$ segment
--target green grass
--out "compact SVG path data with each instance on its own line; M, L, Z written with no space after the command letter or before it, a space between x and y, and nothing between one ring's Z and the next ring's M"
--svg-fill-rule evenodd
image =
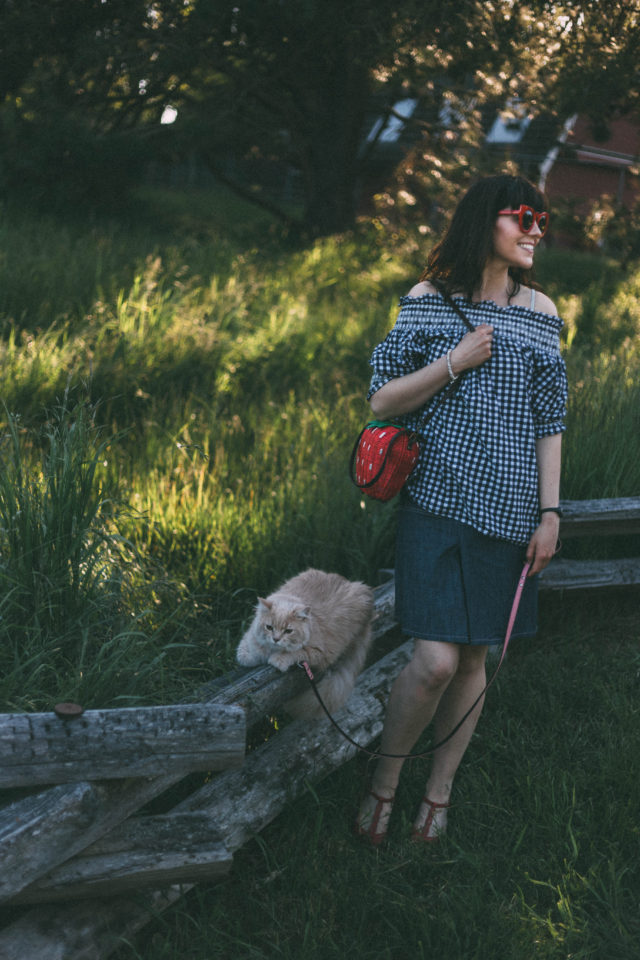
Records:
M374 852L351 835L351 825L367 775L366 761L354 760L285 810L258 838L236 854L230 877L218 885L201 885L147 931L144 940L118 951L117 959L160 960L343 960L401 960L405 957L442 957L448 960L635 960L640 927L637 906L640 883L637 784L640 768L637 685L640 656L637 645L637 601L618 596L613 607L609 598L595 599L587 611L583 598L547 601L539 640L516 642L488 703L458 777L448 836L439 849L414 848L406 838L426 780L425 760L405 766L387 849Z
M346 476L351 443L367 414L368 355L392 324L398 299L422 269L410 242L391 245L372 225L300 249L227 194L179 194L143 191L127 214L64 222L8 207L3 216L0 261L0 347L5 405L0 486L0 699L4 710L44 709L65 698L90 706L180 701L202 681L226 671L257 594L310 564L374 582L378 569L393 564L394 507L361 500ZM349 829L366 771L357 760L314 789L236 857L231 878L218 887L200 886L118 958L257 958L395 960L406 956L493 960L629 960L637 954L638 849L637 598L619 595L544 600L539 640L515 645L461 771L449 838L439 851L415 851L404 838L426 774L419 763L405 771L390 848L376 855L354 843ZM564 338L571 385L563 480L564 498L631 496L640 492L640 266L552 250L540 259L540 276L567 321ZM615 542L566 545L565 554L617 550ZM638 555L637 537L623 548Z
M142 605L161 604L159 597L164 591L173 603L180 600L178 585L151 581L132 545L120 533L123 506L104 481L104 463L116 438L105 439L96 425L97 408L67 396L49 414L40 430L25 430L18 415L7 415L7 431L0 449L0 546L0 698L5 710L26 710L50 706L58 700L77 700L86 704L128 704L173 696L185 678L167 688L164 661L170 654L175 667L188 644L177 643L171 615L160 617Z
M0 322L8 333L0 343L6 409L18 415L25 436L37 433L65 394L93 406L104 452L95 476L118 500L118 535L128 544L127 579L129 595L121 604L149 644L176 643L170 662L177 697L183 678L223 671L232 662L234 641L251 610L254 596L310 564L373 581L379 568L393 563L393 508L361 500L347 478L347 464L353 439L367 415L368 354L393 323L397 300L421 268L410 242L390 250L387 239L367 223L356 232L296 248L227 194L179 194L154 190L141 192L131 210L108 219L55 221L28 211L6 210L0 276ZM565 349L571 376L571 397L565 446L564 497L581 498L632 495L640 489L638 298L640 271L587 255L552 250L540 259L540 276L567 320ZM24 446L24 470L42 472L37 443ZM149 673L137 686L140 699L160 695ZM95 643L110 636L114 628L105 624Z

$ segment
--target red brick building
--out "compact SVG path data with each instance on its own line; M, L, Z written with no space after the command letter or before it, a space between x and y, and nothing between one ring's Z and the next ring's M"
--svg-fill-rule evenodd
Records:
M579 115L566 122L561 141L550 153L541 167L541 181L550 199L584 200L587 207L591 207L594 201L606 196L615 203L630 208L640 195L640 121L627 117L614 118L608 124L608 137L604 140L596 140L588 118Z

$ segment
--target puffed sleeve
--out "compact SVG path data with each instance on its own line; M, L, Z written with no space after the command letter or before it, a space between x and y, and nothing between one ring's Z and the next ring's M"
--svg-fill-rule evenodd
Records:
M368 393L367 400L388 381L411 373L432 362L445 352L449 345L458 341L454 338L456 318L446 314L441 318L430 302L441 300L429 295L419 298L403 297L400 302L401 308L394 327L383 341L374 349L370 362L373 371Z
M568 396L566 367L561 355L542 352L536 352L532 389L532 412L536 439L562 432L566 429L564 421Z
M423 331L413 331L399 330L397 325L374 350L370 362L373 371L367 398L368 399L387 382L398 377L408 374L426 365L427 361L427 346Z

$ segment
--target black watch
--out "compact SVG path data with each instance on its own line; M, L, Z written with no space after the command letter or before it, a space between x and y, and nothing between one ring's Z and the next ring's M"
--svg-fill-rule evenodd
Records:
M553 512L557 514L559 518L563 518L563 510L559 507L548 507L542 508L539 512L541 517L543 513Z

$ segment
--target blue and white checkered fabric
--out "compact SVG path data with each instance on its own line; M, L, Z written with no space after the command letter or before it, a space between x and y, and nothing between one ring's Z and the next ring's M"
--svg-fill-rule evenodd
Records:
M440 403L425 428L419 463L404 488L411 499L429 512L465 523L482 533L515 543L527 543L538 522L538 480L535 450L536 439L563 431L568 390L565 365L559 349L559 334L563 322L557 317L520 306L500 307L491 301L476 303L461 298L456 301L473 325L490 324L494 327L492 357L478 368L466 371L454 396ZM436 293L413 298L406 296L400 299L400 312L394 327L370 358L373 371L368 397L390 380L415 371L443 356L468 331L453 309ZM428 404L398 419L417 430L425 410L437 402L437 395Z

